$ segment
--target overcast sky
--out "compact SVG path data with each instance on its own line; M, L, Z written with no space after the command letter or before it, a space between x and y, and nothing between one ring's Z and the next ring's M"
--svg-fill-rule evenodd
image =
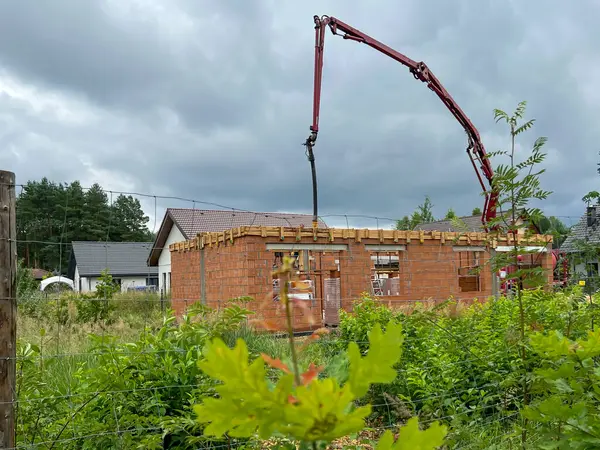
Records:
M600 185L597 169L600 134L600 57L597 19L600 15L600 2L591 0L568 2L532 0L333 1L189 0L2 0L0 6L0 168L15 171L19 183L45 176L55 181L80 180L85 187L97 182L107 189L190 198L249 210L311 212L310 170L302 145L311 123L314 39L313 14L327 14L340 19L418 61L425 61L477 127L489 152L508 146L507 129L493 120L493 108L511 111L521 99L528 101L528 117L537 119L535 128L521 141L524 152L538 135L548 136L545 188L554 191L544 208L549 215L576 216L582 214L581 196ZM477 179L465 151L466 134L432 91L411 76L407 69L367 46L327 34L320 130L316 151L321 213L329 223L340 223L326 216L338 214L397 217L410 213L429 194L440 216L450 207L462 215L483 204ZM158 222L164 206L211 207L157 199ZM154 217L154 199L142 202L148 213ZM376 226L376 221L364 219L359 225Z

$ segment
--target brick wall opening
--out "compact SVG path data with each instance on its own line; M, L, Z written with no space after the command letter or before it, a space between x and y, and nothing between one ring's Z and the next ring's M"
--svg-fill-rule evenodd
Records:
M401 251L375 251L370 253L373 264L371 276L372 294L377 297L398 296L401 294L400 278L401 279Z
M466 250L468 251L458 251L458 277L459 287L461 292L482 292L481 278L480 274L481 270L481 257L479 251Z
M315 315L319 314L320 322L331 325L336 325L339 321L340 297L340 281L339 262L342 256L340 251L336 251L334 245L330 248L322 244L314 246L303 242L301 249L293 244L280 244L267 243L266 248L273 254L273 270L280 268L285 257L292 258L296 277L298 281L297 286L295 281L288 282L289 297L297 302L307 302ZM275 273L272 277L273 300L278 303L283 282Z

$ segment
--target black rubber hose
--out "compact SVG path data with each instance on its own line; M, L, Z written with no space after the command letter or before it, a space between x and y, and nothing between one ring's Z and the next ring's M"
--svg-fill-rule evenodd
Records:
M315 160L314 154L312 149L312 145L307 145L307 153L309 161L311 166L312 182L313 206L313 225L316 226L318 225L318 197L317 180Z

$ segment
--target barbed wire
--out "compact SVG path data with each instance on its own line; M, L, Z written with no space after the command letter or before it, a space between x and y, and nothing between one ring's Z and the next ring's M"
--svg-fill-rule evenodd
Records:
M65 404L73 414L97 400L112 403L110 409L115 429L94 433L68 428L69 436L23 444L14 448L60 447L79 441L89 441L104 437L164 433L164 426L134 426L121 416L117 397L132 395L151 396L177 389L187 392L197 389L209 389L216 384L210 381L172 383L147 378L142 386L120 388L117 382L87 387L73 382L77 370L94 370L95 364L115 362L118 358L154 357L161 358L201 353L202 345L189 344L156 349L146 337L167 326L177 329L178 324L164 325L171 309L178 318L188 307L199 303L221 313L233 298L228 293L251 286L240 282L249 272L232 275L223 274L231 256L226 245L214 248L211 270L205 269L208 277L216 283L218 293L203 303L198 296L159 292L148 289L137 292L124 290L112 296L84 297L81 292L66 294L59 292L42 295L38 292L17 295L18 319L24 329L18 337L21 351L29 344L38 348L32 353L17 354L14 360L23 372L19 376L19 383L27 383L27 364L44 367L54 364L66 367L63 377L68 378L62 389L43 391L29 397L15 393L13 404L18 411L47 403ZM487 418L476 414L483 411L497 423L515 419L519 415L500 401L472 407L462 397L473 392L498 391L502 389L494 361L515 350L516 345L503 341L505 345L483 350L463 348L458 356L440 361L415 353L408 362L401 362L397 368L397 381L414 403L423 404L450 401L464 405L449 415L445 406L435 414L423 413L422 424L468 417L476 424ZM401 250L373 252L398 257L398 266L357 269L365 286L377 303L408 313L421 304L429 312L433 306L446 304L450 307L469 307L478 295L487 300L492 278L491 270L480 276L479 290L460 292L457 271L463 267L449 244L429 244L427 254L417 255ZM112 207L116 196L127 195L149 199L153 213L151 232L156 236L162 223L159 216L158 200L186 202L191 205L191 239L202 229L204 213L198 206L213 207L232 214L222 216L217 232L242 226L262 226L272 220L279 226L298 228L300 223L309 228L312 218L310 214L257 212L213 202L174 196L103 189ZM266 263L262 279L267 280L250 303L240 305L255 311L244 322L250 332L267 337L285 357L285 343L276 340L287 336L282 332L274 333L252 328L250 320L270 321L281 308L275 301L271 277L272 268ZM497 331L486 329L454 330L432 320L427 334L406 337L403 346L409 351L433 341L459 346L488 338ZM19 235L15 241L18 247L32 245L58 250L58 274L64 273L63 256L72 243L68 241L71 231L68 210L76 205L68 192L63 199L61 216L50 239ZM327 303L324 286L312 299L304 327L293 325L298 334L312 332L324 326L328 308L350 311L360 292L345 295L341 289L334 304ZM461 386L453 383L436 386L423 394L409 378L417 369L425 381L441 373L457 373L486 366L487 378L470 380ZM321 228L335 228L324 220L338 218L347 229L360 228L350 224L353 220L371 221L377 230L394 228L399 219L365 214L331 214L320 214ZM118 307L114 325L103 319L92 324L78 321L79 308L110 304ZM369 341L347 339L336 335L310 342L308 348L320 352L338 352L351 342L368 347ZM337 252L340 286L352 284L353 269L346 270L350 263L361 256L351 245L346 252ZM99 243L104 243L103 264L110 270L109 248L112 228L119 222L113 209L109 207ZM372 273L404 276L397 291L390 289L374 295ZM172 261L154 268L147 266L146 281L158 277ZM160 244L156 241L142 243L149 251L168 251L171 243ZM387 410L390 416L394 404L377 397L371 408ZM58 408L56 412L46 411L45 422L64 419L64 408ZM255 250L245 249L238 254L249 268L249 255ZM398 428L399 422L370 428L376 431ZM81 338L87 334L96 334L98 346ZM294 241L285 250L294 252L303 248ZM211 443L210 448L232 448L236 445ZM189 286L201 283L199 274L189 279ZM581 273L576 279L594 281L595 277ZM26 429L22 415L17 415L22 430ZM190 261L190 273L201 270ZM323 283L327 274L320 273L319 283ZM579 223L582 216L573 216L573 223ZM167 418L165 413L159 412L156 417ZM131 321L130 329L120 326ZM325 238L317 238L316 243L326 242ZM28 185L18 185L23 193ZM308 273L316 274L318 270L308 269ZM240 222L237 212L245 215ZM57 381L48 379L49 386ZM507 330L498 330L499 336Z
M27 448L36 448L42 446L46 447L51 444L62 444L75 441L84 440L106 436L116 436L128 433L153 432L162 432L162 427L136 427L123 430L118 430L95 433L69 438L65 438L52 441L45 441L21 446L13 447L13 450ZM469 415L474 411L489 409L495 407L502 406L501 402L495 404L489 405L469 411L461 412L446 416L422 420L419 422L425 425L438 421L451 418L455 418ZM369 431L382 432L389 430L398 430L403 424L389 424L391 425L370 427ZM229 448L235 447L230 444L224 444L220 445L210 444L210 449ZM505 420L511 417L516 417L519 413L512 413L511 415L502 417ZM461 448L470 448L470 446L466 446ZM507 437L510 433L506 433Z
M310 215L309 213L260 212L208 200L197 199L174 195L145 193L137 191L131 191L107 189L102 189L105 194L130 196L153 199L156 205L157 200L173 200L193 204L195 209L195 204L209 206L226 211L250 213L259 216L278 218L283 220L288 219L290 215L304 218ZM353 213L320 213L319 218L330 218L334 217L343 218L358 218L395 223L402 219L406 214L401 214L397 217L380 216L376 215ZM587 216L583 213L581 214L569 215L557 214L551 216L561 219L573 220L578 222ZM27 184L14 184L10 186L20 188L22 192L28 189ZM89 191L96 188L92 187L80 186L82 191ZM440 221L451 220L451 218L438 218L433 221ZM456 216L457 218L466 217L473 217L476 215L466 215L462 216ZM65 185L68 186L68 182L64 182Z

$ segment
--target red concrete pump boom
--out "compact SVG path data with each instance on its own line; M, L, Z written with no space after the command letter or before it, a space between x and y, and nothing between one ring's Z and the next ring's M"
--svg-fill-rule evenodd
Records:
M415 78L425 83L435 93L463 127L468 137L468 144L467 151L485 195L485 202L482 217L482 222L486 231L488 227L488 222L496 217L497 199L497 194L491 189L494 173L478 131L470 120L430 70L424 62L417 62L400 53L334 17L324 16L314 16L315 28L315 56L314 79L313 120L310 128L311 132L305 143L313 174L313 191L316 222L316 177L314 167L314 157L312 149L316 141L319 128L319 120L323 63L323 55L325 32L328 25L333 34L351 40L365 44L384 54L407 67ZM476 163L480 165L481 171L491 186L487 189Z

